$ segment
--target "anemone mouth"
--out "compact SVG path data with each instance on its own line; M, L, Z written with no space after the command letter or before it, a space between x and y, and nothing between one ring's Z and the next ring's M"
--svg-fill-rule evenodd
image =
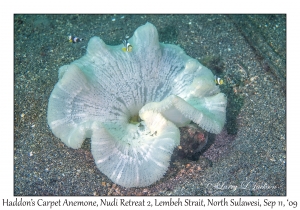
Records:
M130 116L128 123L136 125L137 124L141 122L142 121L138 114L137 114Z

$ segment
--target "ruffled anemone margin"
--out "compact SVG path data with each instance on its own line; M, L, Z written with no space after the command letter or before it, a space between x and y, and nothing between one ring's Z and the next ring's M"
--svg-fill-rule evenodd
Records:
M49 99L47 121L54 135L62 140L67 146L75 149L80 148L85 138L91 138L91 150L97 167L114 182L125 187L142 187L147 186L162 178L168 168L171 156L175 147L180 144L180 133L178 127L185 126L192 121L209 132L216 133L221 132L225 122L227 100L214 81L214 76L211 71L196 60L186 55L182 49L175 45L159 43L157 30L152 24L148 23L135 30L134 36L127 41L132 45L132 52L122 51L123 45L113 46L107 45L98 37L91 38L88 44L86 55L68 65L62 66L59 70L59 80L53 90Z

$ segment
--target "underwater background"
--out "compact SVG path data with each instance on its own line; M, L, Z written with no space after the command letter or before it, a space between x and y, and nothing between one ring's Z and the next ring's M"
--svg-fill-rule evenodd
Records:
M270 15L133 15L129 14L105 15L40 15L31 14L26 15L16 14L14 18L14 195L186 195L275 195L286 196L286 14ZM90 149L90 140L86 140L82 148L76 150L69 148L53 135L47 124L47 107L50 94L58 80L58 68L81 57L85 54L88 41L92 36L99 36L108 45L119 45L127 36L131 37L136 28L147 22L151 22L158 30L160 42L179 45L190 56L196 59L213 71L213 73L224 80L224 84L220 85L221 91L226 94L228 101L226 123L222 132L217 135L209 134L208 144L202 150L198 149L204 134L194 125L181 129L181 146L174 151L169 169L164 177L148 187L126 189L113 183L96 168ZM84 39L80 42L72 43L67 39L71 35Z

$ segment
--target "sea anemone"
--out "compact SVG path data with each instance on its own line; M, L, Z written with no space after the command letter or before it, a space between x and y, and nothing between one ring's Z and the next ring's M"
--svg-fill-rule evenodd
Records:
M112 46L107 45L98 37L91 38L88 44L86 55L68 65L62 66L59 70L59 80L53 90L49 99L47 120L52 132L68 146L75 149L80 148L85 138L91 138L91 150L97 167L114 182L125 187L140 187L147 186L162 178L168 168L171 156L175 147L180 144L180 133L178 127L187 125L192 121L209 132L220 133L225 123L225 115L227 100L214 81L214 76L211 71L196 60L186 55L180 47L174 45L159 43L157 30L152 24L148 23L135 30L134 36L127 41L132 47L130 52L122 49L124 45Z

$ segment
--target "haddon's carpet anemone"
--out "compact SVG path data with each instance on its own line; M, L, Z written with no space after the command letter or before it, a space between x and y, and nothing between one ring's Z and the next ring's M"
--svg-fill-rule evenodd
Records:
M91 38L88 44L86 55L68 65L62 66L59 70L59 80L51 94L48 106L48 123L53 133L68 146L75 149L79 148L86 138L91 138L92 153L98 168L114 182L125 187L137 187L148 186L161 178L167 170L173 150L180 143L180 133L178 127L187 125L192 121L209 132L219 133L224 125L227 100L214 81L214 76L210 70L202 65L196 60L186 55L182 49L175 45L159 43L157 30L152 24L147 23L136 30L133 36L128 41L133 47L131 52L123 51L123 45L113 46L108 46L98 37Z

